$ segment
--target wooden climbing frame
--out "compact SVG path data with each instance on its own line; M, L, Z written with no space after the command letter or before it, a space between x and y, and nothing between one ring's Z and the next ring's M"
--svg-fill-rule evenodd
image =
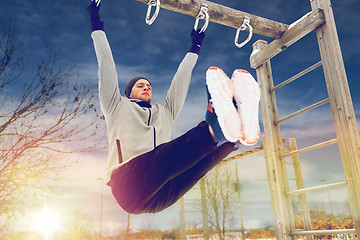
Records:
M224 160L225 163L260 151L264 151L277 239L295 239L299 236L304 236L308 239L312 239L316 235L341 234L355 234L360 237L360 137L349 88L330 0L310 0L312 11L289 26L285 24L274 21L207 1L195 0L161 0L160 7L191 16L196 17L202 4L207 5L207 12L209 16L209 21L238 29L247 17L249 19L254 33L275 39L269 44L265 41L259 40L253 46L253 52L250 58L250 66L256 69L257 77L261 90L261 107L264 130L263 145L245 153ZM306 203L306 193L312 191L347 186L351 212L355 225L355 229L347 229L315 231L311 229L311 222ZM330 103L337 138L302 149L297 149L295 139L290 139L290 146L286 147L281 136L280 124L286 120L327 103ZM296 112L279 120L276 100L275 91L320 66L323 68L328 94L328 98ZM334 143L338 144L345 177L344 182L309 188L305 188L299 166L299 154L303 152L329 145ZM312 31L316 31L317 38L320 51L321 61L315 64L277 86L274 86L270 60L275 56ZM292 195L297 195L300 201L305 229L300 230L295 228L291 199ZM290 191L286 169L285 159L291 156L296 176L296 183L298 190ZM147 4L150 0L136 0Z

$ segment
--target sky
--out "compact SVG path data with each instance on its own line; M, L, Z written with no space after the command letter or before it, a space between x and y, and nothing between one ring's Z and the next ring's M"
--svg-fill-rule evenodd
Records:
M134 76L145 76L151 81L153 88L153 103L162 102L173 75L190 46L190 33L196 19L192 17L162 9L156 21L150 26L145 24L146 4L133 0L103 0L100 13L116 64L122 95L127 82ZM17 34L24 37L27 49L34 58L38 58L51 46L55 46L60 61L77 65L81 78L90 80L92 88L97 88L97 63L90 34L91 30L86 8L89 2L84 0L71 1L17 0L8 1L0 0L0 22L2 26L7 23L10 17L16 17ZM260 39L266 40L270 43L272 39L255 34L247 45L240 49L234 45L235 29L210 22L193 76L186 102L180 115L175 123L172 136L176 137L188 130L204 119L207 103L204 83L206 70L211 66L221 67L230 77L235 68L246 69L256 78L255 70L250 68L249 60L253 43ZM103 190L103 232L115 233L126 227L126 215L116 203L107 187L101 184L106 164L106 150L86 155L82 155L81 163L65 172L72 184L64 185L66 191L60 196L48 200L48 205L63 212L79 208L93 218L95 229L99 224L101 191ZM242 196L245 227L260 227L273 222L263 153L252 156L238 161L240 181L244 185ZM360 119L360 98L358 77L360 73L360 32L353 27L360 25L360 12L357 0L333 0L332 4L352 98L357 119ZM296 117L280 125L283 138L296 138L300 148L335 138L335 134L329 105L326 105ZM321 67L281 89L276 93L280 118L328 97ZM293 0L289 1L281 0L266 1L262 0L240 1L230 0L222 1L218 0L213 2L256 15L290 25L311 10L309 1ZM335 145L300 155L305 187L344 181L340 157ZM289 78L320 60L315 32L310 34L271 60L275 85ZM132 228L171 228L179 226L179 208L176 204L161 213L131 216L131 224ZM307 194L309 199L319 205L330 206L324 199L328 199L342 211L342 203L348 198L344 188ZM19 230L26 229L28 220L25 216L18 224ZM251 149L253 147L241 147L238 153ZM244 39L246 34L241 33L240 39ZM233 167L234 162L230 162L228 167ZM193 216L187 215L190 221ZM192 198L190 193L186 198Z

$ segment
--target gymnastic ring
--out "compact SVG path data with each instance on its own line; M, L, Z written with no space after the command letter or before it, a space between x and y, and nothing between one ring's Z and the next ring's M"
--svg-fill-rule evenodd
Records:
M148 25L150 25L154 22L158 15L160 10L160 0L151 0L147 3L148 5L148 7L146 16L145 20ZM151 9L154 5L156 8L154 15L150 18L151 10Z
M205 32L206 28L207 29L209 21L208 6L206 4L202 4L199 12L196 18L194 26L194 30L197 31L198 26L200 18L205 20L205 22L199 33Z
M240 48L242 47L249 42L252 37L253 33L253 29L251 25L250 24L250 18L246 16L245 16L242 24L237 30L234 42L237 47ZM240 33L240 31L245 30L247 29L249 30L249 34L246 40L239 44L238 41Z

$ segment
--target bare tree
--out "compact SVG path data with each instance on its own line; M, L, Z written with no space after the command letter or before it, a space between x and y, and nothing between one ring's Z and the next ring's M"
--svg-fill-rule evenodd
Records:
M214 169L208 174L206 178L207 194L207 199L209 203L209 216L210 224L214 227L216 231L219 235L220 239L225 239L226 227L229 222L232 218L232 213L230 207L231 201L233 200L234 192L230 190L232 187L231 183L232 174L230 170L223 166L220 168L218 167Z
M96 239L101 239L101 236L94 236L91 232L90 228L91 222L91 217L85 213L78 209L76 210L75 210L70 214L66 220L65 229L62 233L57 233L56 235L58 236L53 236L53 239L75 239L73 240L82 239L89 239L87 240Z
M86 83L79 80L79 76L75 74L75 68L60 64L57 59L55 51L51 49L47 50L44 57L36 64L32 71L27 70L27 65L33 65L34 60L25 55L26 49L22 48L23 42L17 37L15 29L15 21L11 21L0 37L0 207L0 215L10 215L15 212L22 212L25 206L37 200L37 196L42 196L41 191L51 191L48 181L58 179L58 173L71 164L70 153L92 150L98 144L97 133L101 117L94 106L95 89L90 89Z

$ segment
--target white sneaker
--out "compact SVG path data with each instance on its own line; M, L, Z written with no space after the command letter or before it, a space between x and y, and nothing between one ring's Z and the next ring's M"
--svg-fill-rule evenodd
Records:
M258 110L260 98L260 90L259 85L249 72L242 70L238 69L234 71L231 79L234 98L237 105L237 110L240 116L243 131L243 135L240 141L243 145L252 145L258 142L260 135L260 130L258 116Z
M240 117L233 103L233 92L231 88L231 84L230 80L224 72L220 68L214 67L210 67L206 73L206 82L211 99L212 106L215 110L218 120L219 124L224 136L228 141L233 142L240 140L243 136L242 132L241 125Z

